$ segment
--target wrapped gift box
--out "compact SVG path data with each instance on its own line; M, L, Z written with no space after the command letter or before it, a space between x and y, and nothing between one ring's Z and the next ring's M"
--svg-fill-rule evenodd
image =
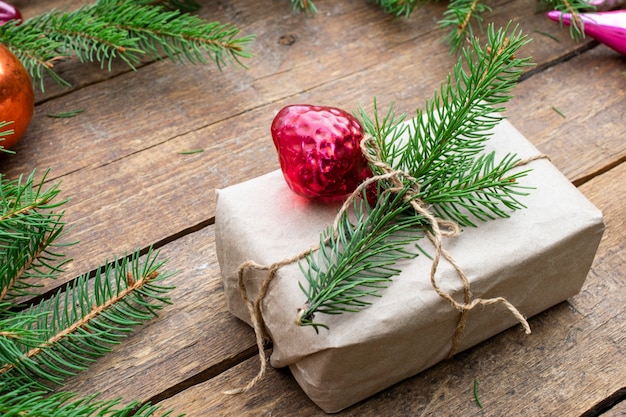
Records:
M317 332L311 327L294 325L296 311L307 301L297 282L306 281L296 263L279 269L262 303L263 320L273 343L271 366L288 367L305 393L326 412L336 412L421 371L446 358L450 350L460 312L434 292L429 279L431 261L426 255L398 263L402 271L370 306L357 313L334 315L318 314L315 319L330 326ZM520 168L533 170L519 182L534 189L521 200L528 208L509 213L510 217L479 223L477 228L466 228L457 236L444 239L444 245L469 278L473 296L483 298L504 297L525 316L530 317L578 293L588 273L604 229L601 213L545 158ZM306 201L289 190L279 170L217 192L216 245L229 311L249 324L251 320L238 288L237 273L240 264L250 260L263 264L270 264L293 256L319 242L320 233L334 222L339 206ZM475 345L518 323L502 304L477 307L469 312L459 351ZM524 159L540 153L509 122L503 121L495 129L487 147L501 158L511 152ZM439 286L458 300L463 301L463 286L452 267L442 261L436 275ZM249 270L246 275L247 295L254 300L268 272ZM425 238L419 244L430 254L435 250Z

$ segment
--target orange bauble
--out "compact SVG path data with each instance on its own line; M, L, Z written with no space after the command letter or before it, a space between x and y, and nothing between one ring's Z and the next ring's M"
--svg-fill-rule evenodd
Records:
M34 93L32 83L28 73L17 57L4 45L0 44L0 121L14 122L1 130L13 129L13 134L6 136L0 136L0 146L9 149L13 147L20 139L26 131L32 117L34 108Z

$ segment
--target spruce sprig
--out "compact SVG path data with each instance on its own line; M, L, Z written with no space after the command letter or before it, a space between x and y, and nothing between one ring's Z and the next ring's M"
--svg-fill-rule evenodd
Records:
M451 53L456 53L479 32L483 29L484 15L493 10L484 0L451 0L448 4L447 8L437 25L448 31L446 37ZM538 9L558 10L563 12L572 14L572 22L569 28L570 35L573 39L578 40L584 37L583 27L585 23L579 18L579 13L586 11L592 11L596 8L585 0L538 0ZM384 12L397 17L404 17L408 18L415 9L423 6L432 0L373 0ZM290 0L293 9L314 16L318 10L311 0Z
M413 11L417 7L426 4L429 0L375 0L375 3L381 7L385 12L391 15L399 17L401 16L408 17Z
M13 123L13 121L4 121L0 120L0 153L4 152L5 153L14 153L14 151L9 150L2 146L2 142L5 141L4 136L12 135L14 132L14 130L7 127Z
M401 272L395 265L399 260L413 258L418 254L408 250L406 246L422 237L423 231L424 217L410 211L410 199L405 199L407 189L396 193L381 190L381 195L373 208L367 202L367 198L355 200L352 214L344 212L338 222L336 230L328 229L321 237L320 250L306 256L300 267L306 278L308 287L299 282L300 287L307 297L306 305L298 314L299 324L313 326L317 332L319 327L328 328L325 324L313 321L316 313L333 314L341 314L345 312L355 312L372 303L367 298L379 295L379 291L393 277ZM356 221L351 221L351 216L355 217Z
M169 10L179 10L187 13L196 11L200 8L200 4L194 0L135 0L137 4L147 6L154 6L159 5Z
M587 0L539 0L538 5L538 10L557 10L562 12L571 14L571 22L569 26L569 32L572 39L578 40L584 38L584 23L578 14L589 11L595 11L596 7L592 5ZM563 24L561 20L561 25Z
M242 60L252 56L248 48L254 36L239 36L239 29L231 25L209 22L179 10L169 10L160 5L152 6L141 0L100 0L93 5L84 6L72 12L51 11L26 21L19 25L12 21L0 27L0 42L6 45L22 62L35 82L43 90L44 75L48 74L57 84L70 85L53 70L57 62L76 56L81 62L97 62L110 70L113 59L120 59L133 69L145 55L158 60L164 55L174 61L195 64L213 62L220 68L232 61L243 66Z
M504 104L512 98L511 92L524 69L531 65L530 58L516 58L515 53L529 41L516 27L509 32L509 26L497 31L490 24L487 31L487 46L482 46L478 38L474 38L470 46L465 48L453 70L434 97L426 102L424 110L418 109L409 129L398 123L386 127L387 132L406 128L406 139L402 142L395 136L371 130L373 125L371 121L364 121L364 129L377 139L383 161L415 178L420 185L420 200L433 205L434 212L463 226L474 226L466 211L481 219L503 217L506 213L499 208L502 204L508 209L515 209L524 207L515 197L524 193L517 181L525 172L508 174L520 159L508 154L501 162L496 162L494 153L480 156L495 127L503 118ZM373 167L374 173L380 173L380 169ZM362 112L361 117L365 119L367 115Z
M0 301L13 299L19 296L31 295L34 287L40 286L40 279L54 277L69 260L56 251L62 246L55 242L62 235L65 224L61 219L63 212L53 211L66 201L54 201L60 191L57 185L45 186L47 171L39 181L35 179L36 172L34 171L26 178L20 177L16 180L8 180L0 174Z
M14 319L28 322L27 330L31 331L30 337L10 341L17 344L23 354L13 362L7 362L0 370L0 380L21 380L28 385L36 384L41 388L48 388L41 380L60 385L64 379L86 369L94 360L110 351L111 346L119 343L134 327L156 316L157 311L170 302L164 295L172 287L162 286L161 281L172 274L158 272L164 262L157 262L155 253L149 252L141 263L138 250L129 257L122 258L99 269L92 280L88 273L80 277L67 289L59 291L53 297L14 315Z
M73 393L62 392L51 394L45 391L36 391L31 386L9 385L0 381L0 406L4 415L9 416L54 417L93 417L97 416L118 417L148 417L155 416L160 407L134 401L120 408L121 399L110 400L99 400L97 395L81 397ZM172 411L157 414L162 417L170 416Z
M467 39L474 39L474 29L475 25L482 27L484 13L492 11L491 7L479 0L452 0L444 13L442 19L437 23L440 27L448 30L447 40L451 48L452 53L458 51Z
M316 330L327 325L313 321L315 313L336 314L358 311L369 304L372 296L380 296L379 289L399 271L395 264L398 260L416 255L407 249L431 230L432 224L411 205L416 202L437 216L464 226L474 226L475 219L484 221L498 217L507 217L510 211L524 207L518 199L527 190L516 181L529 171L514 172L520 158L510 153L498 162L494 152L483 153L494 126L502 120L501 114L524 68L530 64L529 58L516 58L515 53L529 41L517 28L495 30L491 24L487 32L487 45L482 46L477 38L463 52L452 72L432 99L427 102L424 111L418 109L416 117L411 124L404 122L404 115L396 116L392 108L381 118L375 103L374 116L370 118L361 108L360 115L364 129L374 140L375 148L370 145L367 150L372 158L381 160L396 174L395 183L383 178L379 183L379 198L371 210L366 202L354 203L356 222L352 224L346 213L341 216L336 231L330 230L321 236L320 250L305 257L306 266L300 265L309 287L300 286L308 301L300 314L303 324L314 326ZM390 172L377 165L370 164L373 173L381 176ZM398 180L403 186L398 191Z
M172 288L162 283L171 273L161 271L164 263L152 249L143 257L138 251L100 267L92 273L80 276L51 296L37 295L33 288L40 285L43 280L55 278L68 260L61 252L64 244L58 242L64 231L63 212L58 209L66 202L58 200L59 184L47 185L47 172L38 180L35 171L26 178L20 177L16 181L0 177L0 409L4 415L44 416L65 417L70 416L153 416L159 407L136 402L120 407L120 400L100 400L95 396L82 397L76 394L64 392L52 393L66 378L87 368L90 363L110 351L112 346L119 343L135 327L154 317L169 301L166 293ZM25 295L45 299L30 306L18 304Z

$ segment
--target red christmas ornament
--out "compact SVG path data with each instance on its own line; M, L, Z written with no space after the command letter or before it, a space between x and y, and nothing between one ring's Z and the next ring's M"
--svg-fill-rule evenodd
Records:
M306 105L290 105L280 110L274 119L270 130L279 156L282 172L289 187L297 194L310 199L333 199L343 197L353 192L360 183L372 174L360 148L360 143L363 138L363 130L358 120L348 113L340 109L331 107Z

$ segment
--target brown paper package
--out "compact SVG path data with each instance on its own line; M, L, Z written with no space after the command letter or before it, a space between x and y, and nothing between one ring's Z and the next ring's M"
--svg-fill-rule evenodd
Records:
M288 367L309 398L327 413L337 412L429 367L447 357L460 313L434 292L429 280L431 259L421 254L418 258L398 264L402 271L370 306L357 313L348 313L336 316L318 314L315 319L328 325L330 330L321 329L318 335L312 327L294 325L297 309L307 301L297 283L306 281L297 264L281 267L262 303L263 320L273 342L271 366ZM588 273L604 229L601 213L547 160L537 160L517 169L533 169L520 183L533 188L521 200L528 208L511 212L509 217L479 223L477 228L464 228L458 236L444 239L444 245L469 278L473 297L506 297L525 317L530 317L578 293ZM294 194L287 187L279 170L249 181L217 191L216 228L216 247L229 310L236 316L250 324L251 320L237 285L237 270L248 259L261 264L270 264L290 257L318 243L322 231L332 224L339 207L309 201ZM467 349L518 323L503 305L478 306L469 312L459 351ZM498 160L511 152L523 159L540 153L508 121L502 121L494 130L486 148L496 151ZM463 286L451 266L442 262L435 276L440 287L462 302ZM247 271L246 286L249 297L255 299L266 271ZM430 254L435 250L425 238L419 244Z

